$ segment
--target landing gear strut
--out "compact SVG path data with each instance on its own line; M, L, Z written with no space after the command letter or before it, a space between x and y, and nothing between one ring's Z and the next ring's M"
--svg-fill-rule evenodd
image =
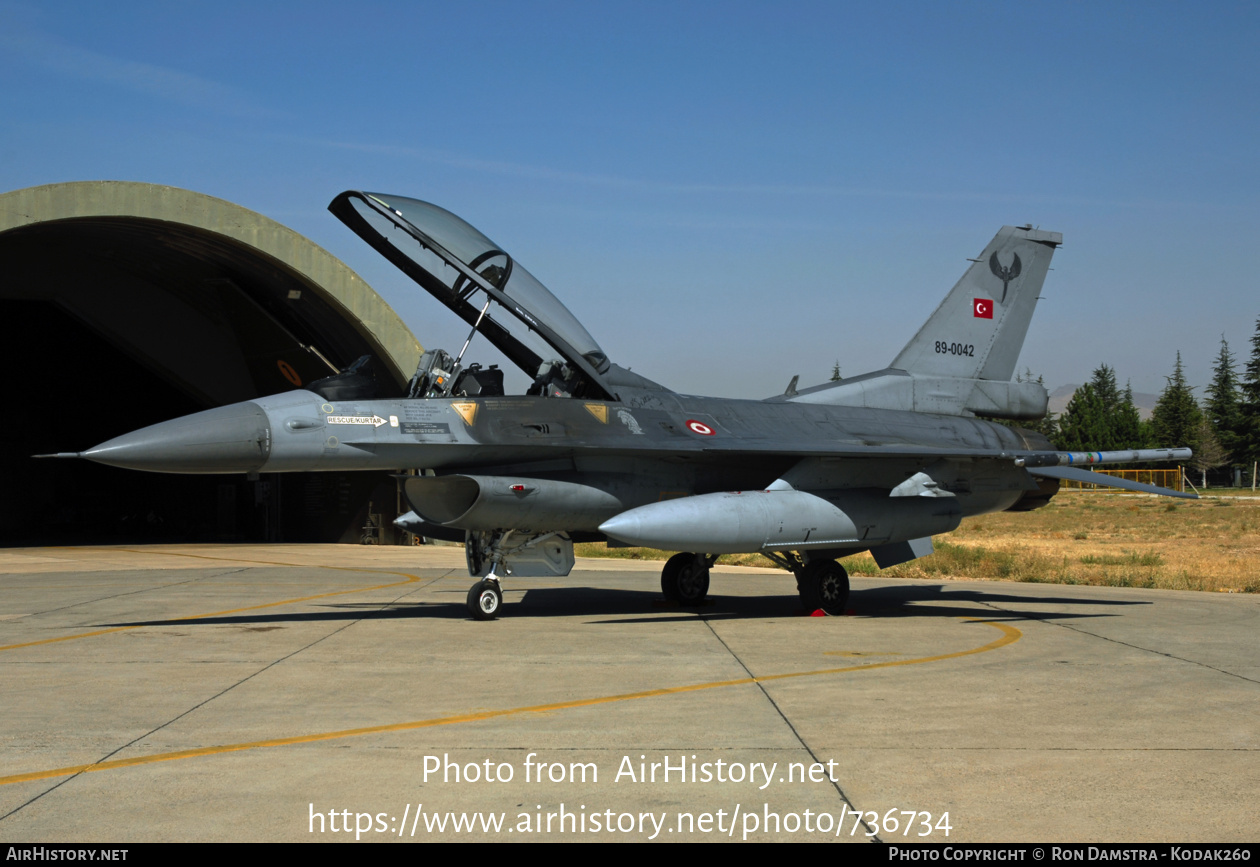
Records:
M846 570L835 560L816 560L808 563L796 572L800 597L805 608L812 612L820 609L830 616L839 616L845 613L849 595L849 579Z
M666 563L661 573L661 587L666 599L683 605L694 606L701 604L708 592L710 581L710 568L717 559L716 555L707 555L691 553L679 553L670 558Z

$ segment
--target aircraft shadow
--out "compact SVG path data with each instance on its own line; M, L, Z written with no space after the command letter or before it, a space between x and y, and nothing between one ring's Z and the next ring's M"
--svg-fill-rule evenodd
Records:
M587 617L592 624L666 623L702 619L713 620L769 619L807 615L795 593L764 596L740 596L712 595L701 606L691 607L668 602L657 591L577 587L526 588L523 597L513 599L516 594L509 588L502 615L511 618ZM1049 594L1032 597L1005 593L996 585L993 592L928 583L899 585L853 590L848 607L852 616L871 618L902 617L981 617L994 620L1062 620L1116 616L1109 612L1066 611L1050 612L1029 608L1033 605L1127 606L1152 604L1148 601L1087 598L1066 594ZM101 624L100 627L145 626L249 625L366 620L396 620L422 618L453 620L470 620L461 592L449 602L396 603L383 606L372 603L340 603L323 606L325 610L287 613L273 612L212 617L151 620Z
M1037 605L1125 606L1151 604L1142 600L1106 600L1067 595L1045 595L1032 598L1026 596L969 589L954 590L947 585L931 584L908 584L884 587L852 590L847 615L868 618L903 617L980 617L993 620L1011 620L1044 619L1048 620L1081 619L1116 616L1111 613L1076 611L1052 612L1030 608L1030 603ZM796 593L782 595L754 597L713 595L700 607L668 606L658 597L658 615L636 619L617 618L614 623L656 622L702 618L713 620L764 619L807 615ZM549 600L532 598L544 591L532 591L528 615L579 613L558 610L567 606L557 599L554 612L547 610ZM587 614L599 614L587 608Z

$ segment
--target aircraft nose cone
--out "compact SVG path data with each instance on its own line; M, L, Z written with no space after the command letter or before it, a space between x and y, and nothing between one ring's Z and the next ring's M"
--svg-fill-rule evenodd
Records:
M256 471L267 461L271 446L271 431L266 414L255 402L244 402L209 410L154 425L117 437L81 453L81 457L111 466L145 471L179 473L231 473Z

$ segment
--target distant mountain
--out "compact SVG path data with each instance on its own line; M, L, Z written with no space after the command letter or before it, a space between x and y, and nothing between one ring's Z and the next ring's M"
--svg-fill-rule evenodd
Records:
M1057 415L1063 414L1072 396L1079 387L1079 384L1070 384L1057 387L1050 392L1049 403L1049 411ZM1151 416L1159 396L1155 394L1133 392L1133 400L1141 418L1147 421Z

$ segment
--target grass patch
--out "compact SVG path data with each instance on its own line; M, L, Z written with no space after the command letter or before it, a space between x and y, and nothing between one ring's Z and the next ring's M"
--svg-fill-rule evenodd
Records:
M1072 583L1062 571L1064 565L1043 554L985 546L957 544L938 538L933 555L880 571L869 554L862 554L845 560L846 567L858 574L883 574L895 577L912 578L966 578L974 580L1006 580L1036 582Z
M1026 513L1001 513L965 520L957 533L937 538L934 555L886 571L899 577L953 578L1251 593L1260 591L1260 501L1234 498L1223 509L1216 500L1180 501L1170 512L1159 498L1064 491L1044 509ZM852 573L879 574L868 554L846 559L846 565L868 560ZM984 531L978 534L968 531L971 524L980 523Z
M1087 565L1099 565L1122 566L1126 565L1145 566L1158 566L1163 564L1163 557L1156 552L1151 551L1140 553L1133 551L1128 551L1119 555L1085 555L1080 558L1081 563Z

